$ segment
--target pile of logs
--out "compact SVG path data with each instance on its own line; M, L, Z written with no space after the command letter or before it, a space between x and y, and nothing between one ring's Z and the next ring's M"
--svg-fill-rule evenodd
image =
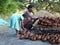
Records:
M20 32L20 37L18 38L23 39L29 39L34 41L39 40L43 41L47 41L54 44L60 43L60 18L58 17L59 18L49 17L40 17L38 22L37 26L33 27L31 30L25 31ZM32 25L34 23L29 24ZM29 27L29 26L28 25L28 27Z

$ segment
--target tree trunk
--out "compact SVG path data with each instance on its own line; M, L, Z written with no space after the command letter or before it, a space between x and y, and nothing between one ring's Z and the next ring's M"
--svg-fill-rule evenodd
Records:
M31 4L31 1L33 0L29 0L29 4Z

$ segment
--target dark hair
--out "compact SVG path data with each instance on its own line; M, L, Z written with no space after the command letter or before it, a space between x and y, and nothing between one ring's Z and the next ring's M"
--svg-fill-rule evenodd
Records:
M34 8L34 6L35 5L31 4L26 8L29 9L30 8Z

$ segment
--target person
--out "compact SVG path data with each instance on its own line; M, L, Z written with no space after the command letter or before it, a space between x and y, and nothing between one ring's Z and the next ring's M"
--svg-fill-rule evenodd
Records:
M3 26L8 24L8 22L3 19L0 19L0 26Z
M27 18L30 19L28 18L32 19L33 17L32 18L34 11L33 13L34 5L30 4L29 6L28 4L27 11L23 14L24 18Z
M32 14L34 14L33 9L34 11L34 6L35 5L31 4L29 6L28 4L27 11L23 14L24 18L24 27L30 30L34 21L34 19L38 18ZM29 26L28 27L28 25L29 25Z
M12 14L12 16L10 18L8 24L9 22L8 26L11 28L15 29L16 31L17 36L19 36L19 31L21 31L22 30L20 22L21 24L24 19L24 17L20 14L19 13L19 12L16 13Z

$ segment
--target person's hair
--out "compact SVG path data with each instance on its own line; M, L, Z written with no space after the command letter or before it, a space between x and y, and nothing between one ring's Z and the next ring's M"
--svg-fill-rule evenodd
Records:
M21 15L25 18L27 18L27 15L25 14Z
M29 9L30 8L34 8L34 6L35 5L31 4L26 8Z

